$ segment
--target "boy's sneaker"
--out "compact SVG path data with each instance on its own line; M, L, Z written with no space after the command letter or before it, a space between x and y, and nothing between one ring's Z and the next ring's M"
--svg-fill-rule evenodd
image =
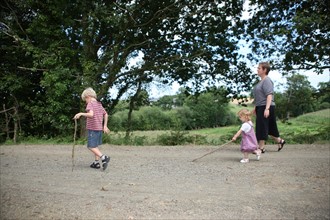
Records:
M110 160L110 157L106 156L105 155L103 160L102 158L102 165L104 171L107 167Z
M249 161L249 159L244 159L244 158L240 160L240 163L248 163Z
M89 166L92 168L99 169L101 167L99 162L94 162Z

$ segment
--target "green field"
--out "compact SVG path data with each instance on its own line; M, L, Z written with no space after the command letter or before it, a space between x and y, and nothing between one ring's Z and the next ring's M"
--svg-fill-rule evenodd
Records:
M152 131L136 131L132 132L128 140L125 136L125 132L112 132L108 135L104 135L103 138L104 143L115 145L132 145L136 146L157 145L220 145L230 140L235 133L240 127L240 123L238 120L236 125L187 131L166 131L162 130ZM328 109L302 115L285 122L278 121L278 125L281 136L284 139L290 144L326 144L330 143L329 130L330 132L330 109ZM71 135L70 137L61 139L46 139L26 138L19 141L19 143L32 144L72 144L73 142ZM86 145L86 138L81 138L75 143ZM241 107L232 105L231 110L236 113ZM14 144L10 141L4 144ZM237 140L236 143L239 144L241 140ZM253 109L250 105L247 109Z
M191 144L214 145L220 145L231 139L240 126L239 122L237 125L223 127L211 128L188 131L134 131L131 136L130 140L128 142L124 140L125 133L123 132L113 133L106 137L105 136L105 141L111 144L149 145L170 145ZM304 144L321 143L319 144L329 143L330 117L330 109L328 109L306 114L292 119L284 123L278 120L278 125L281 137L291 144ZM241 108L232 108L235 112ZM165 138L169 142L163 143ZM239 139L235 142L239 143Z
M323 110L311 113L305 114L296 118L291 119L286 123L279 123L279 128L281 132L283 137L287 137L288 141L291 143L328 143L330 139L329 135L330 127L330 109L325 109L327 110Z

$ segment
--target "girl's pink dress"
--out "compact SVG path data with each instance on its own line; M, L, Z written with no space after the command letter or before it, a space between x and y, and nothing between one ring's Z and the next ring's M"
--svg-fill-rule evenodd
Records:
M246 122L244 123L248 123L251 127L249 131L247 132L242 131L241 151L242 152L252 152L258 149L258 144L254 130L252 122Z

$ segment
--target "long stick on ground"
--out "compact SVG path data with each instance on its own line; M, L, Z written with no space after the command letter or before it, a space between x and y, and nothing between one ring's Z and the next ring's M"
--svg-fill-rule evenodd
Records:
M191 161L194 162L195 162L200 159L206 156L215 152L219 150L224 146L232 142L232 140L229 141L222 145L218 148L212 151L205 154L204 155L193 160Z
M75 125L74 138L74 142L72 148L72 172L73 172L75 164L74 158L75 154L74 155L75 151L76 140L77 126L77 119L75 119Z

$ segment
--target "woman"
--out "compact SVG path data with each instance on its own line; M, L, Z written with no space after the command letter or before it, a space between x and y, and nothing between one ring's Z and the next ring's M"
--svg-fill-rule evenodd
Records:
M255 87L253 91L254 95L254 99L256 119L256 134L259 145L259 149L260 149L262 153L265 153L265 142L268 138L268 135L270 135L278 145L278 152L282 149L285 143L285 140L281 139L279 133L277 126L276 119L275 111L274 92L274 86L272 80L268 76L269 70L270 72L270 67L269 63L265 62L261 62L258 67L257 72L261 80Z

